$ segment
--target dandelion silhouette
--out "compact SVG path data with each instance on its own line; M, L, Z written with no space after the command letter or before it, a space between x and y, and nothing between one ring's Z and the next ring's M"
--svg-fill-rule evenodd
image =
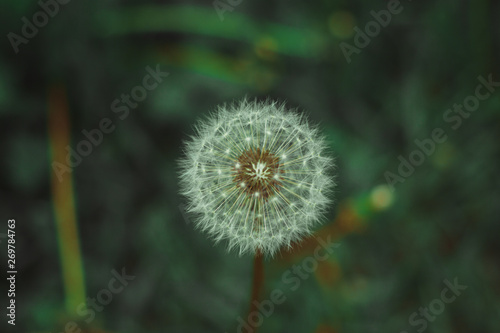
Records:
M283 247L288 247L313 231L313 227L320 222L330 201L329 195L334 185L330 170L333 166L333 159L325 153L327 146L317 128L310 126L304 116L292 110L286 110L284 104L273 101L260 102L244 100L229 106L224 105L196 126L196 134L185 144L185 156L180 163L181 169L180 178L181 192L188 200L187 211L196 214L195 225L218 241L228 240L228 250L237 249L240 255L248 252L272 256Z

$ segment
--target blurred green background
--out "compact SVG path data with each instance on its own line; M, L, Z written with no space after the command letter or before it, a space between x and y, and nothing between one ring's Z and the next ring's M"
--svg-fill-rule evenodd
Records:
M318 235L332 238L341 245L293 291L281 276L312 254L316 243L310 238L293 251L264 262L264 299L275 289L281 289L287 297L259 327L259 332L500 332L500 195L499 191L500 91L493 91L455 130L443 117L447 110L475 93L479 75L500 82L499 62L500 40L500 2L487 0L402 1L389 23L371 35L369 44L351 55L348 63L340 45L356 46L356 31L375 19L371 11L387 10L387 2L360 0L302 2L278 1L200 1L74 0L48 8L50 19L36 0L2 0L0 25L3 35L0 52L0 190L1 233L7 233L7 219L16 218L17 294L17 326L8 325L5 314L7 286L5 278L1 282L2 332L237 332L240 318L246 318L250 302L253 258L225 252L225 244L216 245L196 229L183 212L177 184L177 161L182 153L182 142L193 133L193 123L220 104L247 97L262 100L269 96L307 113L312 122L319 123L338 159L336 201ZM387 172L398 173L400 155L407 159L418 148L414 141L428 139L435 128L442 128L448 137L392 192L386 181ZM82 131L94 131L106 117L114 126L81 162L58 181L53 162L64 163L67 144L74 149L86 138ZM135 278L92 318L76 310L87 297L95 298L122 269ZM468 288L424 325L409 323L412 314L441 296L445 281L456 279ZM116 114L111 104L143 83L148 67L170 73L134 107ZM2 271L6 272L6 241L0 237ZM23 25L37 20L36 33Z

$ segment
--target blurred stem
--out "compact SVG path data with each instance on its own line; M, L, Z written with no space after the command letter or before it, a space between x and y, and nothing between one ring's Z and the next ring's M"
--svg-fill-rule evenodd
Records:
M263 288L264 280L263 257L261 250L257 249L254 260L253 277L252 293L250 303L249 312L247 318L248 319L251 313L258 311L257 305L259 301ZM253 333L257 333L257 327L253 328Z
M81 257L76 216L73 185L71 171L65 164L67 152L64 148L70 145L70 127L68 107L65 89L60 86L52 86L49 93L48 110L48 123L51 157L53 162L52 167L57 169L51 170L52 180L52 191L55 219L58 236L59 249L65 294L66 312L73 315L79 305L85 303L85 292L83 266Z

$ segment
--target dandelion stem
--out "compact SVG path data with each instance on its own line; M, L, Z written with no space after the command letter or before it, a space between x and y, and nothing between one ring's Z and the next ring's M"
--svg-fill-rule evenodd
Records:
M252 313L258 311L257 307L260 297L262 293L264 282L263 254L257 249L254 260L253 276L252 293L250 303L249 312L247 318L249 318ZM253 333L257 333L257 327L253 328Z

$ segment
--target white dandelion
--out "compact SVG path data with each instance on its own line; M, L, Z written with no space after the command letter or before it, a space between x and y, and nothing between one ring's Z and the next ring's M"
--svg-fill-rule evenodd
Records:
M272 256L282 247L288 247L310 233L321 220L331 200L329 196L335 184L330 171L333 166L333 160L326 152L327 144L316 128L310 126L303 115L285 109L285 105L274 102L250 102L245 100L229 107L223 106L196 126L196 134L185 146L185 156L181 161L180 184L181 192L188 200L187 211L196 214L195 225L214 238L216 242L227 240L229 250L236 248L240 255L247 252L259 252Z

